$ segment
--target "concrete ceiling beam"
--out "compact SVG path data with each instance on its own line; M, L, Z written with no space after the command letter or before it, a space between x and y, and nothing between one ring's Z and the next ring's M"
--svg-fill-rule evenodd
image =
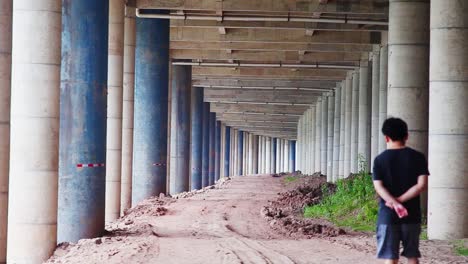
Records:
M357 52L355 53L370 52L373 50L373 45L368 43L343 44L341 43L326 43L328 44L310 42L304 43L291 42L273 43L269 42L252 40L248 42L218 41L196 41L172 40L170 44L170 49L184 49L207 50L226 50L228 49L234 51L244 50L253 51L293 51L300 52L298 51L313 52Z
M191 28L177 27L171 29L170 35L171 41L187 41L196 42L219 41L260 42L258 41L265 42L312 43L316 43L329 44L333 43L348 44L359 44L363 43L368 44L379 44L371 42L371 36L370 32L355 32L325 31L312 36L306 36L304 32L296 31L285 31L280 34L274 29L231 29L227 35L220 35L217 28Z
M320 63L327 62L325 63L341 62L351 64L358 66L361 57L359 53L337 52L311 52L302 54L302 55L295 51L235 51L231 53L226 52L226 50L214 50L200 49L202 50L190 49L185 50L177 49L172 49L169 56L173 59L209 60L236 60L251 61L274 62L285 62L290 61L295 62L299 61L307 63Z
M333 1L325 5L321 4L321 0L277 0L273 1L267 0L223 0L221 8L218 0L136 0L136 4L138 8L155 9L184 10L200 10L216 12L220 10L225 12L229 11L250 12L283 12L287 11L294 12L313 12L317 11L331 13L344 13L367 14L387 14L388 6L384 4L386 1L378 0L342 1Z
M298 69L278 68L242 67L238 68L218 67L193 67L192 75L196 77L224 77L231 78L235 77L240 78L250 78L252 77L278 79L298 79L305 80L309 79L322 80L334 80L339 81L345 79L347 70L328 69Z
M238 104L212 103L211 103L211 111L218 113L235 112L244 112L264 114L291 114L300 115L304 113L310 106L294 106L272 105L260 105Z
M199 20L171 20L171 27L200 28L219 28L223 27L229 29L264 29L287 30L299 30L305 33L305 30L328 31L365 31L363 32L373 31L377 32L388 31L388 26L380 26L380 25L364 27L356 24L341 24L323 23L301 22L288 22L266 21L221 21Z
M284 87L307 88L313 88L334 89L338 83L335 81L325 81L303 80L280 80L262 79L258 79L258 80L245 78L225 79L212 78L210 79L198 79L196 77L192 84L195 86L203 85L201 86L239 87L271 87L269 88L278 87Z

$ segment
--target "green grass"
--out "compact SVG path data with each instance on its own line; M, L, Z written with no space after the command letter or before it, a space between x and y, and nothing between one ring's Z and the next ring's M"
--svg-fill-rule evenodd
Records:
M287 176L284 178L284 182L286 183L290 183L295 181L298 180L298 177L291 176Z
M464 240L456 240L454 244L454 249L456 254L462 256L468 256L468 249L467 245L468 243Z
M375 231L375 227L377 218L378 204L374 190L371 175L362 173L350 179L338 180L336 184L336 190L332 193L326 189L323 190L325 194L323 200L317 205L306 207L304 212L304 216L310 218L324 218L342 227L348 227L357 231Z

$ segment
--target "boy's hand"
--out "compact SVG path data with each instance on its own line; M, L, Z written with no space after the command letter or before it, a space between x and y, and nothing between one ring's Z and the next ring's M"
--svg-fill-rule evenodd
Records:
M403 218L409 215L406 208L401 204L397 202L386 202L386 206L394 210L396 210L395 211L399 217L399 218Z

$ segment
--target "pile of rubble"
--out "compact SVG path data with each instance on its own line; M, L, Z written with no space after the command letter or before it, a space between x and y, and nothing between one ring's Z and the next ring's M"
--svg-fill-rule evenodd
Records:
M324 195L323 190L326 189L333 191L335 187L334 185L326 182L326 177L320 174L316 174L308 176L295 173L286 175L298 178L286 185L287 191L278 194L278 198L274 201L270 201L268 206L263 207L260 213L264 217L269 221L271 227L279 232L284 233L292 237L302 238L305 237L328 236L335 236L347 233L342 229L338 228L330 222L319 219L308 219L303 217L303 211L306 206L314 205L319 203Z

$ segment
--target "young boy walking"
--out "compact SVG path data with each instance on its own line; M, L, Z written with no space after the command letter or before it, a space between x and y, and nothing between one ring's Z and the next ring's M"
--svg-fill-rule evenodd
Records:
M373 181L375 189L380 198L377 226L377 258L384 259L386 264L398 263L401 240L404 249L401 255L407 258L409 264L417 264L421 255L419 249L419 237L421 230L421 218L420 193L426 189L429 173L426 158L422 153L405 146L408 138L408 131L407 124L402 120L398 118L389 118L384 123L382 129L387 145L387 150L383 152L375 158L373 172Z

